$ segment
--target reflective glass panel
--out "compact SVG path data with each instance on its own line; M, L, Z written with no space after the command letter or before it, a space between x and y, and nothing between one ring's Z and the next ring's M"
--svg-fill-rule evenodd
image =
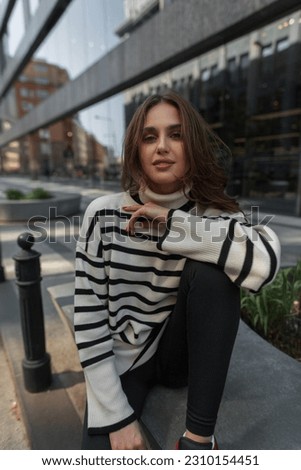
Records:
M22 0L17 0L15 5L10 16L7 26L7 51L9 56L13 57L23 37L25 30L24 15L23 8L23 4Z
M124 17L122 0L74 0L69 6L64 14L59 21L36 52L33 58L35 60L42 60L59 67L65 69L69 79L73 79L102 57L120 41L114 32L117 27L122 22Z

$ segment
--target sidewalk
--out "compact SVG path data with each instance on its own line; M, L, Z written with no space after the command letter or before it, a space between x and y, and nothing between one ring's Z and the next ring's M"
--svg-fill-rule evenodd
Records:
M47 291L48 287L60 283L64 284L74 276L73 251L75 240L70 236L70 245L61 242L66 235L58 236L58 243L51 243L51 237L44 243L36 244L33 248L41 253L41 262L42 280L41 284L45 324L46 350L51 356L52 382L50 389L44 392L33 394L26 391L23 383L22 362L24 355L23 339L21 331L20 312L17 287L15 281L14 263L12 257L20 251L16 242L18 235L26 230L26 226L22 223L14 225L1 225L3 252L3 263L5 271L6 281L0 284L0 329L3 345L1 352L7 356L7 363L6 372L12 379L13 385L6 381L0 381L0 394L8 393L12 401L16 402L16 408L22 421L18 421L20 428L23 421L23 426L20 431L15 432L12 426L9 428L6 424L12 421L12 413L3 400L0 401L0 413L3 423L1 429L0 448L9 449L29 448L34 449L79 449L80 445L82 420L85 401L85 391L82 371L78 359L78 355L72 336L58 315Z
M4 350L2 339L0 335L0 370L1 382L0 391L1 395L0 416L0 449L13 450L17 449L22 450L26 450L30 448L25 427L15 392L15 388L6 354Z
M0 228L3 264L7 281L0 284L0 333L3 343L0 347L1 378L0 385L0 394L3 398L0 402L0 449L79 449L82 423L85 404L85 390L82 372L78 360L73 338L68 325L58 314L47 289L72 284L74 273L73 256L79 225L65 227L53 221L48 224L49 235L47 241L33 247L41 253L42 278L42 290L45 322L46 348L51 357L53 383L48 391L33 395L24 390L21 362L24 356L19 314L18 295L12 258L19 250L16 241L19 234L27 230L26 223L2 224ZM301 411L300 404L301 365L284 354L267 347L266 343L241 325L222 406L218 431L223 440L223 448L231 449L230 435L241 448L248 442L250 448L278 448L280 439L284 449L301 448ZM176 391L164 395L159 407L155 405L162 396L162 391L156 389L151 395L143 417L159 443L168 446L172 445L185 409L171 409L171 404L184 400L185 391ZM282 266L292 265L301 258L301 218L277 215L270 224L279 234L282 245ZM82 193L82 211L90 201L100 195L110 193L110 189L89 188L84 185L66 185L56 182L44 182L5 178L0 178L0 190L17 184L27 190L41 185L48 190ZM163 418L172 423L167 435L162 435L162 430L157 427L158 420Z

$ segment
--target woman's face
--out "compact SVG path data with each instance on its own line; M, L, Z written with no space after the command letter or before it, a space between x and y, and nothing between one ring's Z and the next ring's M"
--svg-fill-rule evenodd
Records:
M140 163L150 189L159 194L168 194L179 190L182 186L182 178L186 173L188 169L188 165L183 146L181 122L179 113L177 108L167 103L162 102L151 108L147 113L143 129L142 139L139 148Z

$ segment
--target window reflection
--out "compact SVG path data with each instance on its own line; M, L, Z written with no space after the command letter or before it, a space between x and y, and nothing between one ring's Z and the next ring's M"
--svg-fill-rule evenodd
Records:
M24 35L25 29L24 15L23 6L23 0L17 0L14 7L11 15L7 25L7 52L8 56L13 57L17 50Z
M40 0L29 0L29 8L31 16L35 16L34 15L39 6Z
M115 33L115 29L123 21L123 5L122 0L91 0L87 1L79 0L73 0L63 16L38 49L34 55L34 59L40 59L68 70L69 79L73 79L102 57L120 41Z
M114 30L123 20L123 0L88 0L73 0L65 12L18 77L9 93L3 99L1 113L4 117L2 124L2 131L10 129L16 121L31 111L43 101L98 60L120 41ZM116 96L111 99L91 107L73 116L64 119L50 126L46 129L41 129L9 145L2 153L1 166L0 171L30 173L35 177L39 175L52 176L50 175L100 179L114 175L119 178L120 166L121 142L124 130L123 115L123 96ZM8 37L12 55L16 52L25 27L19 29L19 41L16 35L13 41L11 33L13 27L21 19L24 24L22 0L18 0L18 6L10 21L10 33ZM33 17L41 3L37 0L32 0L29 4L30 13Z
M297 196L300 143L301 111L301 39L300 24L300 11L287 18L281 19L255 32L218 48L183 66L177 67L161 77L162 81L167 80L168 85L189 98L215 131L222 137L232 150L233 160L228 191L235 196L251 198L256 202L262 199L280 201L285 210L293 212ZM135 109L148 95L159 90L156 78L127 91L126 108L126 124L128 124Z
M18 113L17 117L20 118L38 104L59 88L68 82L69 78L67 70L56 65L50 64L44 61L38 60L30 60L30 61L21 74L15 83L15 90L16 102Z

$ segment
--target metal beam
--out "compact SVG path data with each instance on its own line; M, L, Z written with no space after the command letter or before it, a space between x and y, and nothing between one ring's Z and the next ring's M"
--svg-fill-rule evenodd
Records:
M69 4L73 0L48 0L40 3L39 7L31 21L23 40L18 48L14 57L10 61L5 69L2 78L1 76L0 93L0 97L4 96L7 91L41 43L45 38L56 23ZM14 4L14 2L10 0L8 7Z
M16 2L16 0L5 0L7 1L3 3L2 8L2 13L0 17L0 40L6 30L8 20L11 13Z
M262 26L300 7L300 0L223 0L187 0L185 1L176 1L153 17L134 32L130 36L78 77L61 88L20 120L9 130L0 136L0 146L4 146L11 141L21 137L42 127L48 126L54 122L111 96L195 57Z

